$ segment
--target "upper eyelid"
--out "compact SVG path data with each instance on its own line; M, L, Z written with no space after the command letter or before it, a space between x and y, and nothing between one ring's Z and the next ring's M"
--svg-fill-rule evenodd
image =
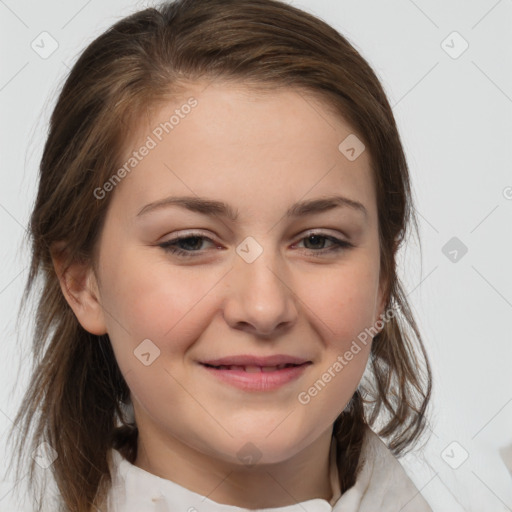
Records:
M315 235L327 238L327 239L332 238L339 240L340 242L344 242L352 245L345 235L331 234L324 231L319 227L316 231L314 228L308 230L300 235L297 242L299 242L310 236ZM173 242L178 242L181 240L191 238L201 238L205 240L209 241L213 244L218 244L215 239L210 236L200 232L192 232L181 234L169 239L160 242L160 244L169 244ZM198 250L193 252L199 252Z

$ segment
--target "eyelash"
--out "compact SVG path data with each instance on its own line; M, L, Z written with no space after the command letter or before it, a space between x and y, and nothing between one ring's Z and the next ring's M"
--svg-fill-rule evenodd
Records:
M209 241L215 244L215 242L208 237L200 235L191 234L180 238L176 238L159 244L159 247L163 248L165 251L173 254L179 257L195 257L201 255L193 253L201 253L201 251L190 251L177 248L176 245L185 240L194 239L200 239ZM320 233L312 232L301 239L301 241L311 237L324 238L332 242L334 245L329 248L320 250L306 249L306 251L312 251L320 256L338 252L345 249L345 250L354 247L354 245L348 242L332 236L324 235Z

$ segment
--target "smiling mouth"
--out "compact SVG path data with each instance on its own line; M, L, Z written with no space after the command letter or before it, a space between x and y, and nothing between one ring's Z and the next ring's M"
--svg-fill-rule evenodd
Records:
M213 369L222 370L231 370L244 371L248 373L271 372L279 371L287 368L303 366L310 363L309 362L300 364L289 363L272 366L243 365L221 365L217 366L205 363L201 363L205 366Z
M277 365L258 365L251 362L253 364L221 365L214 365L210 363L201 363L201 365L210 375L224 383L238 388L245 392L267 392L279 389L281 386L290 385L294 381L302 376L308 366L313 364L311 360L300 363L284 363Z

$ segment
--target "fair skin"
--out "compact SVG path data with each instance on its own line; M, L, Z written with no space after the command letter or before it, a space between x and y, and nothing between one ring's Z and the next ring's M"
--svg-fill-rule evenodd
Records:
M374 325L385 309L380 276L377 207L368 150L351 162L338 149L339 143L355 130L319 102L292 89L280 89L264 95L241 86L219 82L208 85L191 83L181 97L151 110L126 148L127 157L145 142L155 127L193 96L199 104L115 187L98 244L97 272L76 263L61 280L62 289L82 326L95 335L108 333L121 371L131 391L139 437L136 466L224 504L250 508L266 508L289 505L313 498L331 499L328 462L333 424L355 391L364 371L370 351L370 342L307 404L299 403L298 394L308 390L366 328ZM298 378L276 389L267 391L245 391L217 379L198 361L240 354L262 355L289 354L312 361ZM175 206L162 207L137 215L144 206L167 197L186 195L223 201L239 212L238 221L194 212ZM366 211L345 206L290 219L284 214L294 203L338 194L362 204ZM159 348L161 354L147 367L133 353L145 338ZM178 247L194 255L188 258L170 253L157 245L177 237L203 236L209 238L182 242ZM254 238L264 251L250 264L235 249L248 237ZM249 442L256 446L260 459L250 468L236 454ZM349 242L354 246L327 252L334 244L327 238L311 239L308 232Z

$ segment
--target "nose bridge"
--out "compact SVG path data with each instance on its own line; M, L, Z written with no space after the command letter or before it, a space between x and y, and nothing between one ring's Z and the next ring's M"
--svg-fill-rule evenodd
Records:
M253 237L248 237L237 247L236 251L239 257L234 269L242 275L250 289L251 286L255 292L277 292L281 295L284 277L279 275L283 268L279 261L279 250L273 247L269 236L264 240L265 247L261 244ZM271 289L266 290L270 285Z
M225 310L226 320L234 326L241 323L251 325L254 330L263 334L268 334L284 323L292 322L296 313L293 294L286 282L286 266L281 262L280 251L273 245L271 236L259 237L260 242L256 237L249 236L237 246L234 267L230 273L231 287Z

